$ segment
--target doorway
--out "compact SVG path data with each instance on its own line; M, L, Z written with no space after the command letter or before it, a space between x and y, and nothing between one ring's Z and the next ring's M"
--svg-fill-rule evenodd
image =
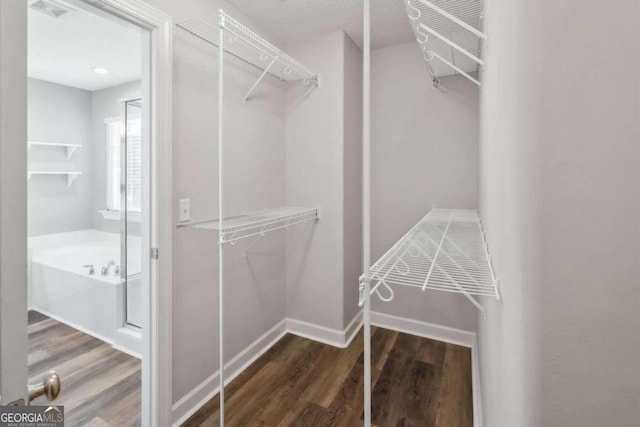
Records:
M141 381L143 322L143 290L148 290L149 274L142 271L142 230L148 229L149 211L144 199L149 193L149 126L144 87L149 85L149 57L147 49L149 32L130 22L88 5L57 0L39 0L28 3L28 97L27 112L28 246L28 322L29 380L33 384L49 369L56 370L65 384L56 402L65 407L65 420L72 424L140 425L141 421ZM45 404L45 398L41 397L32 403Z
M2 92L0 103L0 210L0 266L0 404L27 404L34 395L28 387L28 365L40 359L40 367L56 368L63 356L53 357L46 351L29 352L26 323L41 324L35 336L46 337L44 330L53 328L63 336L73 336L86 342L71 352L80 358L75 365L87 364L96 371L107 366L89 363L91 349L116 354L112 359L136 364L137 391L140 396L135 423L145 425L168 425L171 419L170 328L171 258L171 54L172 22L170 17L143 3L132 0L95 0L35 1L12 0L0 2L0 85ZM49 115L35 108L35 115L50 128L41 134L55 134L72 127L85 136L84 140L60 142L34 137L31 98L32 93L55 94L60 86L87 92L106 91L109 87L81 89L67 82L37 75L27 63L31 6L51 20L61 19L73 12L87 12L93 16L137 31L141 36L140 88L138 95L119 97L112 121L128 122L122 114L125 107L136 108L130 101L139 99L141 170L139 174L139 212L134 212L128 200L120 210L110 209L102 191L91 185L107 182L108 161L96 162L92 155L94 129L100 129L107 146L109 120L102 119L101 127L93 124L96 109L92 97L80 96L42 97L42 105L55 104ZM96 51L113 41L108 36L95 41L98 25L86 27L79 39L94 42L90 47ZM55 404L63 406L64 389L69 391L82 382L82 375L70 378L61 377L63 391ZM139 274L138 303L128 302L129 309L137 306L139 313L127 312L127 298L132 299L132 283L136 268ZM123 259L123 245L133 254L134 236L138 238L139 266L135 268L130 258ZM99 406L98 400L87 397L84 392L74 392L85 408ZM91 72L105 77L114 76L107 67L92 63ZM100 265L80 264L78 254L100 260ZM60 71L63 57L54 55L56 61L49 64L50 72ZM50 43L41 53L43 58L51 56L58 46ZM72 109L71 98L79 102L75 114L60 114L61 109ZM108 335L113 329L130 332L118 340ZM129 138L120 142L124 152L132 151ZM125 163L121 166L132 184L131 166ZM72 76L83 84L90 84L86 74ZM88 111L92 114L91 123L77 119ZM38 209L52 200L63 201L48 209ZM104 209L97 209L89 200L101 200ZM83 153L93 161L83 169ZM35 284L39 280L48 280L52 287ZM61 31L70 31L74 25L68 21ZM94 298L87 298L88 287L95 292ZM67 361L62 367L68 370L75 362ZM32 379L31 385L40 385L42 378ZM67 283L58 293L51 288ZM55 79L71 77L62 71ZM67 42L73 37L62 37L58 43ZM81 305L72 299L86 297ZM80 191L83 184L90 187L88 192ZM37 181L41 184L39 189L32 189ZM76 122L84 122L84 126L74 127ZM67 209L62 216L56 209ZM49 304L32 311L39 304ZM101 173L96 165L104 165Z

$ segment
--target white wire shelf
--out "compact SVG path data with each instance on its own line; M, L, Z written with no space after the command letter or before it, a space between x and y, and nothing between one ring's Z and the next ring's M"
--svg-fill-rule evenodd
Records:
M269 209L260 211L226 218L224 218L221 225L219 219L179 224L179 226L185 226L202 230L219 231L221 236L220 243L229 243L234 244L241 239L257 236L262 236L269 232L281 229L285 229L299 224L316 221L320 219L320 210L318 207L314 208L292 207L281 207L283 208Z
M246 62L260 70L262 74L246 96L245 101L249 98L252 92L266 74L270 75L280 80L288 82L302 81L306 85L319 86L319 75L308 68L266 40L250 29L220 10L218 24L213 24L201 18L197 18L180 22L177 26L198 38L214 46L218 47L220 43L219 38L219 32L222 27L226 36L224 44L224 51Z
M399 241L370 268L364 279L370 280L372 293L376 292L381 299L388 301L393 298L392 285L408 286L424 290L430 289L464 294L477 307L484 312L483 308L471 295L494 297L499 299L498 284L492 267L487 245L478 214L475 210L455 209L438 209L434 208ZM386 288L387 297L382 294L381 287Z
M487 36L482 30L482 0L405 0L408 18L418 42L422 49L427 68L435 86L441 84L438 77L455 74L462 75L481 88L481 83L477 78L471 75L485 65L481 57L481 43L487 40Z

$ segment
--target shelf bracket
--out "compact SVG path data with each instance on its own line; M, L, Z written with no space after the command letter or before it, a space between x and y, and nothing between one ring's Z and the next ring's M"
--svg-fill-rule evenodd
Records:
M365 287L365 282L369 280L365 275L361 275L359 279L359 300L358 305L359 307L363 307L366 299L367 297Z
M264 237L266 232L270 230L267 230L267 226L265 225L260 232L260 235L255 239L251 242L245 250L244 257L247 258L247 256L250 250Z
M69 188L75 180L77 178L78 174L68 174L67 177L67 184Z
M77 149L79 147L75 146L67 146L66 148L67 156L67 160L70 160L73 155Z
M272 59L271 63L267 66L254 84L249 90L245 96L243 100L244 103L246 103L252 93L263 79L269 72L269 71L278 59L278 55Z

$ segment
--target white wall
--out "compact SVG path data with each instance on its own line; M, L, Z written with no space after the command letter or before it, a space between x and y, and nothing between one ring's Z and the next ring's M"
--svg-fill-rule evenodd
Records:
M102 231L116 233L120 233L120 221L105 220L98 211L107 209L106 203L107 199L106 190L107 173L106 152L107 152L105 119L122 117L123 100L141 97L141 91L140 80L96 91L91 93L91 129L92 163L91 173L93 184L91 195L91 213L92 228ZM139 225L130 223L128 227L133 228L132 232L139 233Z
M442 78L448 93L433 89L419 49L414 42L372 51L371 78L371 136L372 151L371 170L372 262L381 256L434 206L457 208L477 208L478 156L478 89L463 77ZM372 310L469 331L477 331L477 310L461 295L435 291L418 292L414 289L395 287L395 299L387 304L374 297Z
M285 148L284 115L285 91L271 79L264 79L256 93L256 98L243 105L243 96L259 76L258 72L232 59L225 62L225 215L285 205ZM190 198L193 219L217 218L218 203L217 108L217 49L200 41L177 28L174 35L173 142L174 204L176 210L179 199ZM218 369L218 308L217 234L180 228L174 231L173 266L173 401L177 401L204 381ZM253 248L247 260L242 256L249 242L225 246L225 296L228 331L226 337L226 352L228 360L286 317L285 301L284 254L285 237L283 233L271 233ZM195 0L180 2L165 0L154 0L149 3L171 15L176 22L198 17L217 22L217 12L220 7L242 22L259 29L223 1Z
M363 254L362 241L362 90L363 86L362 75L362 52L349 37L345 35L344 56L344 151L343 167L344 181L343 205L344 209L343 231L344 235L344 277L343 281L344 303L344 316L345 328L359 311L358 302L359 277L362 273L362 258Z
M287 308L289 317L335 329L343 329L343 169L343 129L344 33L337 31L287 47L288 53L321 75L323 85L306 98L298 87L290 89L287 95L286 145L287 169L286 201L289 206L322 206L322 220L312 227L300 227L288 232L287 249Z
M17 399L26 398L27 360L23 357L27 352L27 314L24 308L27 303L27 247L26 243L27 225L27 184L25 179L27 170L27 153L25 141L27 137L27 100L25 96L27 89L27 68L26 51L27 45L26 8L22 0L0 1L0 226L0 378L0 389L1 403L5 405Z
M91 136L91 92L84 90L35 79L28 79L28 139L34 141L79 144L83 146L76 151L71 159L67 159L66 149L59 147L32 146L28 153L28 169L33 170L56 171L79 171L84 174L77 177L72 186L67 186L67 176L32 176L28 188L28 232L30 236L72 231L91 228L92 222L90 201L92 192L91 156L92 151Z
M575 426L588 427L637 425L640 418L640 314L640 228L636 225L640 214L640 112L638 3L632 0L617 0L604 3L570 0L545 7L533 0L497 0L487 3L486 20L490 45L485 53L486 63L481 101L481 177L480 206L495 267L501 283L503 302L487 301L488 322L481 322L479 330L484 417L484 426Z
M289 317L336 330L343 330L357 312L358 277L361 270L360 209L355 205L361 202L360 176L361 140L360 128L361 100L349 98L361 94L360 52L342 31L335 31L287 47L287 52L321 75L321 86L305 97L303 93L304 89L299 87L290 88L287 95L286 138L287 204L291 206L320 206L322 219L314 227L299 227L287 233L287 309Z

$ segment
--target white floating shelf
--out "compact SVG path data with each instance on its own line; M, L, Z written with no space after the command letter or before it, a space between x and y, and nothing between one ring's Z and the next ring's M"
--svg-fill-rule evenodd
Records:
M478 215L475 210L455 209L433 209L369 269L363 278L370 280L372 293L376 292L383 300L392 300L393 294L392 285L408 286L424 290L431 289L463 294L484 313L484 308L470 295L487 296L499 299L498 284L492 267L487 245ZM386 288L387 297L382 295L381 286Z
M27 148L29 149L33 146L56 147L62 147L66 148L67 155L67 159L71 159L71 158L77 149L82 147L82 145L78 144L57 143L47 142L31 141L27 141Z
M236 243L238 240L254 236L262 236L269 232L308 222L317 221L320 217L320 208L284 207L283 208L271 209L236 216L223 219L221 227L219 220L204 221L178 224L181 226L186 226L202 230L221 231L221 243Z
M67 186L71 186L75 179L80 175L82 175L82 172L66 171L27 171L27 176L29 181L33 175L67 175Z

